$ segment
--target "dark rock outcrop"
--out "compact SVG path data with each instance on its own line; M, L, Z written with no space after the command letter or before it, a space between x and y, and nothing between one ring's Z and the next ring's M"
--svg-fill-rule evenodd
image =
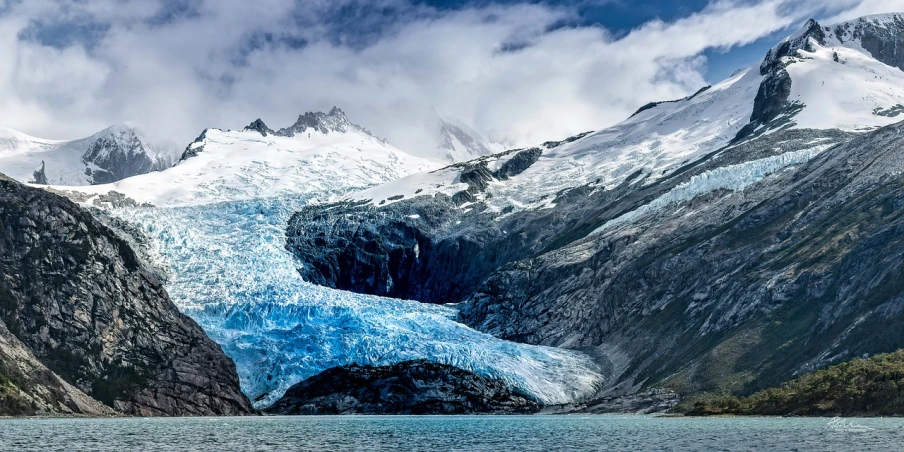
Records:
M867 17L858 19L854 21L838 25L833 28L825 28L826 32L830 31L842 42L854 40L858 41L863 49L867 51L876 59L888 65L904 70L904 16L897 14L892 14L879 21L876 17Z
M765 76L778 69L782 69L784 65L782 58L793 56L797 56L799 50L804 50L810 52L814 50L810 40L814 40L820 45L825 45L826 36L825 32L818 22L811 19L797 35L786 39L779 44L768 51L766 56L760 67L760 73Z
M169 166L167 162L155 158L149 146L139 134L133 129L113 128L94 140L89 146L82 159L86 166L86 173L93 178L91 184L103 184L115 182L129 177L165 169Z
M42 190L30 188L8 179L0 178L0 320L14 337L47 369L87 395L124 414L143 415L239 415L254 412L250 404L240 390L235 366L215 343L207 337L196 323L179 312L153 273L147 269L126 241L87 212L66 199Z
M45 185L49 184L45 171L45 162L42 160L40 168L36 170L33 174L33 183L38 184Z
M542 154L541 148L532 148L518 152L512 157L501 165L499 169L492 173L496 179L502 180L506 180L523 172L537 161Z
M256 131L260 133L265 137L269 135L273 135L274 131L267 127L265 123L259 118L244 128L244 131Z
M492 414L525 414L537 412L540 407L535 400L509 388L504 382L485 377L451 366L421 360L405 362L390 366L378 367L353 365L329 369L290 388L282 398L264 411L274 414L290 415L307 414L407 414L413 415Z
M115 411L90 397L80 390L74 387L43 365L25 345L9 332L4 323L0 320L0 416L29 416L55 414L98 416L115 415Z
M204 145L207 138L207 134L210 129L205 129L200 135L187 146L180 158L180 162L196 156L202 152L203 152Z

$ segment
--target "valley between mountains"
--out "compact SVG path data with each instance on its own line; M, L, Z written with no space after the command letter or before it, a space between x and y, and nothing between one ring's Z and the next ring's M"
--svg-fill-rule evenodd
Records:
M662 412L718 397L746 396L831 366L904 348L904 85L904 14L886 14L835 24L810 23L771 49L761 62L682 99L650 103L618 125L520 149L501 149L464 124L443 120L441 150L427 157L411 156L349 119L341 109L304 113L290 126L273 129L258 118L242 130L206 129L181 152L147 140L133 126L119 125L78 141L51 141L4 129L0 137L0 253L0 415L180 415L411 413ZM734 398L696 404L697 411L742 411Z

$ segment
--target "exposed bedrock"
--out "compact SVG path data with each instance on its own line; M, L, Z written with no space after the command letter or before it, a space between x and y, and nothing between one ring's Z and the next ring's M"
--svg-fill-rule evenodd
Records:
M23 355L16 347L27 350L38 363L30 366L40 372L46 366L47 376L36 382L18 378L20 390L57 384L61 396L42 404L44 412L97 412L80 399L85 395L122 413L137 415L239 415L254 412L248 400L241 392L234 364L194 321L179 312L156 277L121 236L72 202L43 190L28 187L0 176L0 321L10 331L6 346L0 330L0 373L3 373L3 354ZM79 410L78 403L89 408Z
M378 414L425 415L490 414L529 414L539 411L540 407L532 397L511 390L503 381L484 377L452 366L421 360L381 367L352 365L328 369L288 389L285 395L265 411L274 414L293 415Z
M804 371L861 355L892 351L904 346L904 155L904 125L895 125L862 135L828 150L809 162L774 174L740 192L717 191L649 213L552 252L512 263L490 276L462 306L461 321L499 337L535 344L595 349L608 358L615 370L611 387L627 390L646 385L661 385L686 392L717 391L747 392L784 381Z

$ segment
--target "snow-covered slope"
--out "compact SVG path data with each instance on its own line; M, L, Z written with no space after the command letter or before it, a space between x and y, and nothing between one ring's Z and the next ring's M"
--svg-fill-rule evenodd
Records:
M161 170L171 166L175 159L166 150L152 147L137 129L125 124L117 124L87 138L68 141L42 139L9 129L0 128L0 172L24 182L78 186L110 182L138 174Z
M454 163L462 162L504 151L504 147L498 143L494 143L482 134L466 124L456 120L440 118L439 123L439 130L438 135L440 152L444 153L444 157L446 161Z
M191 205L269 197L291 194L331 193L352 188L361 188L393 180L412 173L438 167L438 163L408 155L369 133L366 129L351 124L337 108L329 113L306 113L293 126L274 132L259 119L242 131L206 129L186 150L178 164L164 171L133 177L110 184L80 188L80 192L99 195L113 191L121 193L138 202L162 206ZM72 190L68 186L57 189Z
M761 68L764 72L771 65L790 74L790 94L786 100L801 109L789 119L795 128L808 129L837 129L849 131L866 131L901 121L904 111L904 49L897 51L899 45L904 45L904 17L898 14L887 14L857 19L853 21L823 27L813 20L800 32L786 39L771 50Z
M762 78L755 70L749 69L737 73L724 82L700 91L696 95L678 101L649 104L623 123L603 130L560 142L545 143L540 147L543 151L538 161L521 174L501 183L492 184L490 190L496 203L514 204L520 207L542 204L542 200L565 188L593 184L603 187L617 185L639 172L652 181L681 166L728 144L749 121L757 91ZM459 165L424 175L416 175L354 195L357 200L371 199L375 204L392 201L387 198L402 194L409 198L421 190L418 195L455 192L463 187L459 175L463 166ZM475 162L485 162L491 171L516 154L510 152L482 158Z
M620 124L565 143L544 143L539 159L519 175L503 180L490 177L485 190L475 196L493 210L551 207L557 193L572 187L590 187L610 190L626 182L648 185L739 140L787 129L809 129L863 132L904 120L904 15L887 14L824 27L812 20L798 33L784 40L771 50L761 65L739 71L724 81L679 101L651 103ZM355 194L350 199L369 200L377 206L416 196L451 195L468 188L461 174L479 165L486 165L491 172L516 154L510 152L480 158L429 173L418 174Z

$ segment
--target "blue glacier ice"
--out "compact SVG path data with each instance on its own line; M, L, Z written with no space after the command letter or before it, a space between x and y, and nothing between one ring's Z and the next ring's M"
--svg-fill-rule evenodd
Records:
M351 363L381 365L422 358L457 366L485 375L501 378L547 403L569 403L591 396L604 380L599 369L587 356L574 351L512 343L478 332L455 321L456 308L362 295L320 287L304 282L295 270L298 264L284 248L284 228L290 215L311 198L288 196L187 207L121 209L112 213L137 225L152 238L153 252L168 273L167 288L174 302L205 329L236 363L244 392L261 408L275 402L288 387L327 368Z

